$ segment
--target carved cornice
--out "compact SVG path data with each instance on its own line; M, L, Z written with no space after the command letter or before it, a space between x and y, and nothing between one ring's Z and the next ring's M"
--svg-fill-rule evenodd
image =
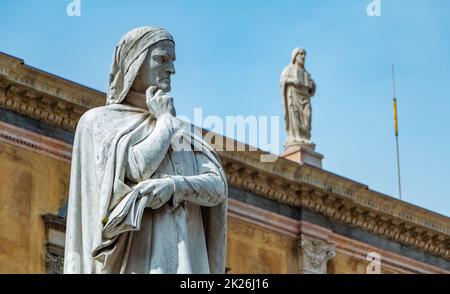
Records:
M220 152L223 165L230 185L291 206L302 207L325 216L333 221L338 221L350 226L362 229L399 243L414 247L434 255L450 259L450 238L449 229L450 219L446 217L370 190L367 186L355 182L333 174L324 170L307 165L300 165L281 158L274 163L264 163L259 161L261 151L256 152Z
M67 130L74 131L77 123L81 115L89 109L98 106L104 105L105 101L105 94L34 68L24 64L23 60L1 53L0 54L0 107L38 120Z
M22 115L33 118L51 125L65 129L65 130L74 131L77 123L82 114L88 110L79 106L53 98L49 96L41 95L34 91L10 83L6 88L0 88L0 108L7 109Z

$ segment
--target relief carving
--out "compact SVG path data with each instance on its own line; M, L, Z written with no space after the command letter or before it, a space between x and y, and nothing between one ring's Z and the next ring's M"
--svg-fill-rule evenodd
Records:
M299 250L300 272L306 274L327 274L327 262L336 255L336 246L332 244L329 244L321 240L307 238L302 234L299 239Z

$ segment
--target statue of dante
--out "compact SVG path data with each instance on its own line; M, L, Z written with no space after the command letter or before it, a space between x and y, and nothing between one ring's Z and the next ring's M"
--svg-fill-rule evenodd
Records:
M73 150L66 237L64 273L225 273L227 182L218 155L205 141L186 128L176 116L172 98L167 94L171 88L171 76L174 72L175 44L172 36L165 29L153 27L142 27L130 31L121 39L116 48L112 64L106 106L91 109L82 116L77 126Z
M314 96L316 88L315 82L305 68L305 63L306 51L300 47L293 50L291 63L283 70L280 81L285 113L285 121L287 136L285 147L286 149L292 146L301 145L311 145L311 118L312 114L311 103L311 97Z

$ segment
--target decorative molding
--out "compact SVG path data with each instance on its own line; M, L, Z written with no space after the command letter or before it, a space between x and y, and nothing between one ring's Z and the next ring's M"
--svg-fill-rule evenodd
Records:
M64 265L64 245L66 225L66 219L62 217L52 214L46 214L42 216L46 228L47 236L47 250L45 260L46 269L48 274L62 274Z
M369 252L375 252L381 255L381 267L392 270L397 273L402 273L409 274L407 273L422 274L450 274L450 271L411 259L382 249L336 234L331 234L328 239L328 241L336 245L337 252L339 252L357 259L364 261L366 261Z
M0 107L66 130L74 131L77 123L82 114L91 108L104 105L106 100L105 93L98 91L51 74L27 65L20 59L0 52Z
M300 165L278 159L277 164L268 164L257 161L258 155L251 152L220 152L222 162L228 178L229 185L255 193L269 199L295 207L302 207L325 216L333 221L338 221L352 227L356 227L402 244L414 247L434 255L450 259L450 238L449 229L450 219L446 217L369 190L366 186L354 182L335 175L323 170L306 165Z
M299 265L301 273L310 274L327 274L327 264L328 260L332 259L336 254L336 247L334 244L330 244L322 240L309 238L302 233L298 241L299 257Z
M13 84L9 84L6 88L0 89L0 107L17 113L46 123L70 131L74 131L77 123L81 116L87 109L71 103L61 100L57 98L40 94L35 91Z
M234 199L228 199L228 215L233 217L265 228L291 237L297 237L300 232L300 222L271 212L260 208L243 203Z
M66 219L60 216L53 214L52 214L49 213L42 216L46 227L48 230L52 229L57 231L60 232L65 233L66 229Z
M441 273L450 274L450 271L422 262L373 246L367 244L335 233L331 230L322 227L305 221L296 220L271 212L250 205L233 199L229 199L228 212L230 217L240 220L289 237L298 236L302 235L305 238L319 240L336 246L336 251L363 261L365 261L369 252L378 252L382 257L382 267L391 269L396 272L407 273L419 273L423 274L430 273Z
M67 162L71 162L72 147L71 145L58 140L53 139L6 123L0 121L0 142L6 143L33 151L61 161Z
M35 92L38 96L42 95L46 97L56 98L58 101L67 102L81 107L87 110L94 107L105 105L105 100L106 94L101 92L49 73L39 69L30 66L24 63L24 60L2 53L0 53L0 86L12 84L22 88L26 88Z
M47 251L45 261L47 272L49 274L63 274L64 262L64 248L50 244L47 244Z

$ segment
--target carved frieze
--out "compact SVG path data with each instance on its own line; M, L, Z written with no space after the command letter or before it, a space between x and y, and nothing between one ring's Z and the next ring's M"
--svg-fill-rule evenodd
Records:
M19 86L13 84L9 84L0 91L0 108L7 109L22 115L33 118L51 125L65 129L65 130L74 131L77 123L82 114L88 110L84 108L71 103L38 93L35 91Z
M305 165L300 168L299 174L307 175L309 181L304 181L302 177L289 178L289 172L284 170L285 177L263 169L268 166L260 163L261 168L256 167L257 163L249 156L244 160L242 154L234 155L241 152L220 152L221 159L228 178L229 185L246 190L265 197L288 205L302 207L325 216L334 221L338 221L350 226L359 228L382 236L393 241L408 245L438 256L450 259L450 237L448 225L437 225L438 221L445 223L441 216L435 218L432 214L426 215L420 210L413 216L405 217L400 208L405 211L410 210L409 214L415 214L409 205L395 200L391 200L392 207L388 209L388 205L385 200L363 186L354 185L354 191L349 187L344 187L347 183L343 179L341 187L338 182L331 184L330 179L326 185L319 175L316 179L307 173L313 173L307 169L315 169ZM317 171L317 173L327 173L324 171Z

